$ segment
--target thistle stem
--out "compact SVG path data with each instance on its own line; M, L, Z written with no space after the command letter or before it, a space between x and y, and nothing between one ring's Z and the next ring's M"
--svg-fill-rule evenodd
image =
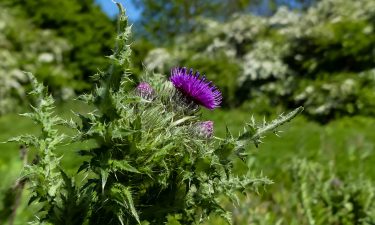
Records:
M251 137L251 140L254 141L262 137L262 135L270 131L273 131L278 127L290 121L305 109L301 106L284 116L280 116L280 118L273 121L269 124L264 126L264 127L259 128L255 134Z

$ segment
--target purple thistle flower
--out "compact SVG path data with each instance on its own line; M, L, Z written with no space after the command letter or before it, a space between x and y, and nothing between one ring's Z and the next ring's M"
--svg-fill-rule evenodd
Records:
M213 134L213 121L202 121L204 122L200 122L196 123L196 129L199 136L206 138L211 138Z
M150 100L153 98L154 93L154 89L146 82L142 82L136 87L136 91L138 95L145 99Z
M181 68L176 68L172 69L171 74L170 80L177 89L188 99L199 105L201 105L211 110L220 106L222 99L222 95L220 91L213 85L211 81L206 80L205 76L201 77L199 73L200 72L196 72L194 76L192 68L189 73L185 67Z

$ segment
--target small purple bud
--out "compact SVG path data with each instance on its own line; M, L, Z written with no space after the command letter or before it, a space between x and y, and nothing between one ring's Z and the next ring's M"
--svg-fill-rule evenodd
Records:
M145 99L150 100L154 97L154 90L149 84L145 82L141 82L136 88L136 93L140 96Z
M206 138L211 138L213 134L213 125L214 127L213 121L202 121L204 122L200 122L196 123L196 130L199 136Z

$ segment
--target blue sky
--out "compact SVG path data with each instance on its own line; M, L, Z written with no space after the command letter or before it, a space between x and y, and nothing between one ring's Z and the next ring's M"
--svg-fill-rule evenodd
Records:
M135 8L133 0L116 0L116 1L121 3L125 6L127 13L128 16L131 22L135 22L141 15L141 14L140 10ZM106 12L110 17L114 17L118 12L118 10L116 6L112 1L113 0L95 0L95 2L101 6L104 12ZM297 0L289 0L289 5L293 8L300 8L302 4L299 4ZM257 13L262 13L262 10L267 10L267 2L269 1L263 1L263 2L257 10L261 10Z
M115 0L118 2L124 5L128 16L130 21L134 22L136 20L140 17L140 11L137 9L135 7L132 0ZM114 17L118 12L117 6L111 1L113 0L95 0L109 16Z

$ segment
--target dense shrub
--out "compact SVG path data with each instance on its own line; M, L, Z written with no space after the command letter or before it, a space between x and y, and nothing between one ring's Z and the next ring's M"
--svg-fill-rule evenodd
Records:
M71 46L70 51L64 55L63 62L72 72L76 79L80 80L89 81L89 77L100 69L102 69L106 62L105 56L110 55L115 31L115 25L93 0L82 0L78 1L72 0L56 0L52 1L46 0L31 1L25 0L0 0L2 2L10 7L18 9L21 17L25 18L38 28L52 30L58 36L65 39Z
M99 71L105 64L106 60L105 56L111 54L111 46L115 26L93 1L48 1L0 0L0 41L0 115L27 104L27 97L24 90L28 78L20 71L30 71L37 74L38 79L48 85L56 98L65 100L75 94L92 88L89 76Z
M0 115L13 110L18 107L25 105L26 101L25 89L28 82L27 76L22 71L30 71L37 72L40 80L48 83L57 98L64 99L71 97L76 89L80 89L82 85L79 81L74 80L74 74L67 67L64 62L65 55L71 50L72 46L65 39L57 37L55 33L50 30L42 30L37 28L22 18L20 19L15 11L5 7L1 7L0 10Z

